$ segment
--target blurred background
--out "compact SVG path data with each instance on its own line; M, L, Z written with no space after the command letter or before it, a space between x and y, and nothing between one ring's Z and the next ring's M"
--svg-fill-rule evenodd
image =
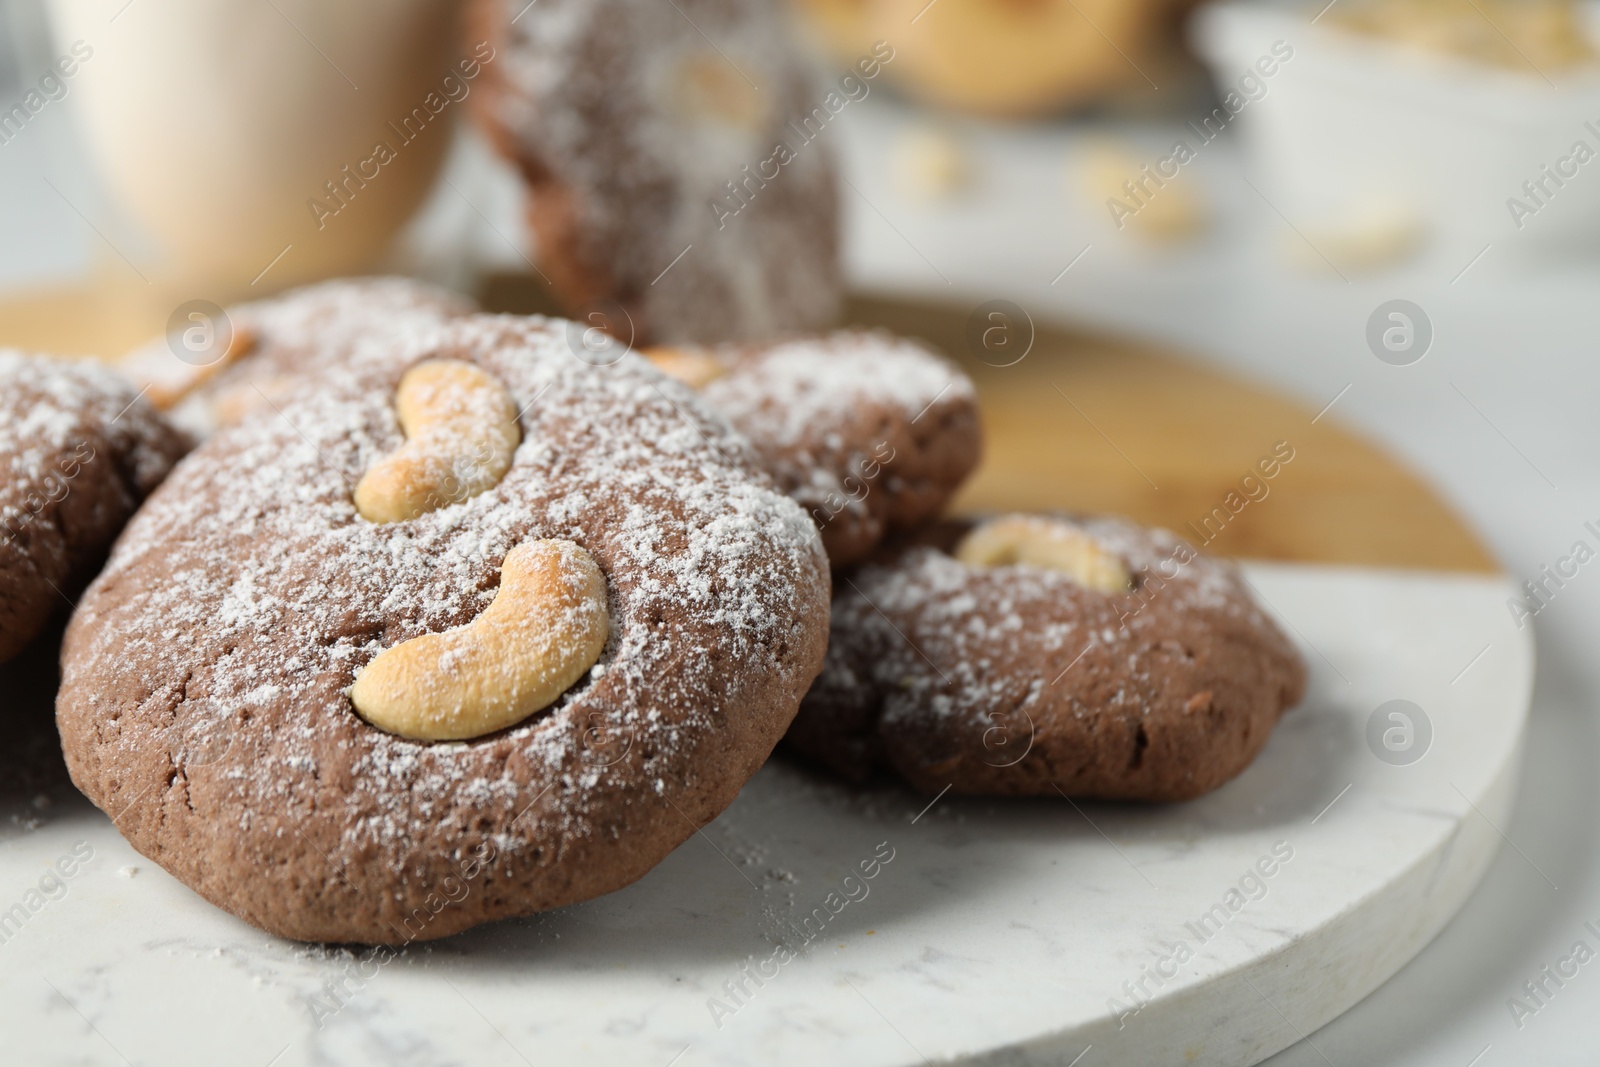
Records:
M1594 325L1600 282L1600 87L1595 6L1549 0L1316 0L1312 4L1183 0L793 0L795 29L826 87L884 41L894 57L825 131L841 163L845 276L856 300L912 300L964 318L1001 299L1020 321L1118 337L1276 389L1321 418L1360 430L1426 477L1476 527L1509 574L1532 577L1600 516ZM526 230L523 185L459 107L451 109L320 237L304 203L366 143L368 128L406 110L460 50L446 0L318 6L279 0L249 4L248 34L220 14L240 5L181 0L0 0L0 343L111 355L160 332L173 305L198 296L223 304L339 273L393 269L518 304L539 253ZM1541 664L1525 782L1500 860L1464 912L1425 953L1360 1006L1272 1063L1591 1063L1600 978L1582 978L1526 1028L1509 1020L1505 1000L1600 913L1593 768L1600 755L1592 635L1600 629L1600 583L1575 586L1537 619ZM1376 512L1343 517L1377 529L1393 517Z
M1594 9L1562 0L1340 0L1321 4L1147 0L792 0L794 19L826 91L879 41L894 56L828 128L845 173L846 263L857 289L1026 293L1040 306L1111 313L1132 302L1140 319L1206 316L1241 278L1326 289L1591 269L1600 248L1600 183L1586 172L1600 144L1600 70L1589 35ZM304 202L363 154L356 147L427 93L461 47L450 0L407 0L375 22L359 3L327 15L298 4L96 3L83 0L5 0L0 27L0 144L7 205L0 239L29 253L0 262L0 286L36 292L98 272L109 289L144 287L154 308L195 289L223 302L337 274L391 268L470 288L495 271L526 271L535 251L524 231L520 184L458 107L449 108L339 219L335 236L313 235Z

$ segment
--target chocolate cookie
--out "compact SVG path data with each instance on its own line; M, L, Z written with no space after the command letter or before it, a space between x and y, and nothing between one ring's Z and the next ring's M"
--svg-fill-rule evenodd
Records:
M0 663L19 653L91 578L130 515L188 447L188 442L117 376L100 367L0 350Z
M58 721L72 778L135 846L209 900L267 931L299 939L390 944L444 936L481 922L582 901L633 882L730 802L782 736L824 658L830 571L803 512L772 486L745 442L686 390L635 359L600 369L572 357L562 321L473 316L377 356L369 349L316 376L316 388L267 416L219 432L198 449L140 512L82 602L66 637Z
M475 37L489 40L497 57L485 65L483 88L471 98L491 138L528 183L530 220L540 266L576 318L594 302L614 302L626 310L638 342L754 340L827 325L837 313L841 290L837 174L827 127L842 96L818 86L776 0L679 0L673 3L609 0L474 0ZM603 316L593 323L620 333L625 327Z
M935 517L981 459L982 437L974 385L962 371L921 344L882 332L858 330L761 346L709 348L656 348L644 353L664 371L700 389L703 399L748 437L781 487L813 517L834 567L857 563L894 531L910 529Z
M308 376L341 360L363 343L387 347L397 339L475 310L470 300L428 284L399 276L333 280L293 290L277 297L229 307L221 317L200 308L181 320L174 335L158 338L120 358L116 366L180 427L198 438L289 401Z
M1239 774L1263 747L1282 712L1302 698L1307 673L1294 647L1255 602L1234 566L1201 556L1171 534L1113 520L1007 516L968 530L965 523L936 531L922 544L893 551L845 579L832 609L832 637L826 666L785 740L793 748L858 781L880 767L892 769L922 791L988 795L1043 795L1167 801L1197 797Z

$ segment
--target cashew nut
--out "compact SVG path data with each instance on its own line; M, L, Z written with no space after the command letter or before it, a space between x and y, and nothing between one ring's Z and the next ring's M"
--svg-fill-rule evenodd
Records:
M715 52L703 52L687 57L677 70L676 93L678 111L685 119L707 121L752 133L760 132L768 112L767 104L751 83L739 76L719 49Z
M643 355L664 373L695 389L699 389L727 373L729 367L709 349L689 346L655 346L642 351Z
M183 362L174 368L169 340L163 338L159 351L152 345L134 351L120 361L119 370L145 388L145 396L158 410L170 411L197 389L259 347L259 339L252 327L234 322L227 346L217 359L196 364Z
M518 408L508 391L491 376L471 363L449 360L433 360L418 364L404 375L397 390L396 409L407 440L402 447L369 468L353 495L359 513L370 521L383 523L404 521L451 504L460 503L495 486L508 470L521 437Z
M474 622L445 632L420 636L384 651L361 670L349 692L352 703L364 719L383 730L418 741L467 740L511 726L554 702L595 664L608 638L605 578L589 553L569 540L544 540L521 544L508 554L501 569L501 587L490 605Z
M1015 514L999 517L972 529L956 548L955 557L969 566L988 567L1018 564L1039 567L1067 574L1086 587L1108 593L1126 592L1131 586L1131 576L1121 559L1105 550L1080 528L1053 518Z

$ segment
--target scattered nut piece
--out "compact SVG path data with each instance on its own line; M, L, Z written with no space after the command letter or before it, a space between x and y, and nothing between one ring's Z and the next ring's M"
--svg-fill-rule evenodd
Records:
M1019 564L1044 568L1067 574L1086 587L1108 593L1124 592L1131 588L1131 576L1121 559L1103 549L1081 529L1060 520L1019 514L999 517L976 527L966 535L954 553L956 558L969 566L989 567Z
M642 350L642 354L664 373L696 389L702 388L712 381L726 374L728 367L710 349L691 346L656 346Z
M145 396L158 410L167 411L173 409L189 395L220 372L257 348L259 340L254 330L247 326L235 323L226 349L220 357L208 363L192 364L174 358L170 340L165 337L133 351L117 361L116 368L145 390Z
M1334 264L1339 271L1357 272L1375 271L1412 259L1424 246L1427 236L1423 221L1417 210L1391 198L1368 197L1355 203L1343 215L1324 221L1307 221L1296 230L1283 232L1280 247L1288 264L1303 270L1326 274Z
M1194 184L1195 179L1181 170L1169 177L1163 177L1150 169L1150 163L1138 158L1131 149L1116 142L1100 142L1089 145L1082 165L1081 176L1084 189L1097 208L1116 220L1118 229L1126 227L1146 240L1159 243L1176 243L1196 236L1205 229L1208 220L1206 207Z
M894 172L901 189L914 198L931 201L947 198L968 186L972 179L967 157L960 143L951 132L937 127L919 126L908 130L900 136L894 152Z
M521 438L518 409L510 393L491 376L471 363L449 360L431 360L414 366L401 380L395 405L407 441L401 448L369 468L353 494L359 513L370 521L382 523L403 521L469 499L497 485L508 469Z
M687 119L700 119L752 133L761 129L767 117L768 106L755 87L734 67L729 59L718 51L700 53L686 58L678 69L675 89L680 114Z
M474 739L510 726L545 708L585 675L599 658L609 634L605 579L590 553L569 540L544 540L521 544L508 554L501 569L501 586L491 605L474 622L443 633L423 635L382 652L359 673L349 695L358 714L380 729L414 740L441 741Z

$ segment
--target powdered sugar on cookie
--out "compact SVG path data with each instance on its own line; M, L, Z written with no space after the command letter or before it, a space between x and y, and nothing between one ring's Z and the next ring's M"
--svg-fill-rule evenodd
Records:
M214 899L241 891L214 878L178 837L225 818L241 824L233 852L267 866L283 861L282 834L305 834L324 856L315 879L337 870L391 883L398 899L423 891L438 871L426 842L487 840L499 856L508 898L485 903L485 915L518 914L585 895L585 879L551 864L557 855L589 854L597 881L637 876L636 864L693 827L656 796L660 788L690 818L709 818L764 758L821 661L828 587L825 562L806 518L758 472L747 444L682 388L631 356L612 368L588 367L567 351L564 322L477 316L413 335L403 346L369 340L278 414L218 434L184 464L135 523L86 599L68 642L62 716L74 775L107 811L157 785L119 824L137 845ZM357 671L386 647L469 623L494 599L501 562L513 546L532 539L574 540L597 559L609 585L612 636L596 669L552 708L502 733L461 744L422 745L383 733L356 718L345 694ZM364 470L400 445L392 394L404 369L429 357L470 361L502 383L521 407L523 439L510 471L494 488L403 523L371 524L356 514L350 493ZM346 920L302 899L294 916L253 898L235 908L252 921L332 937ZM615 761L596 757L595 730L632 741Z
M792 744L852 776L887 763L922 788L1000 795L1055 795L1058 788L1073 794L1168 800L1198 794L1239 772L1259 748L1282 710L1299 699L1305 667L1231 564L1201 556L1171 533L1109 519L1056 520L1075 527L1124 565L1134 582L1127 592L1094 590L1066 572L1030 565L971 566L932 546L914 547L853 573L833 605L833 641L826 666L789 735Z
M854 330L779 343L749 356L738 372L714 380L703 390L707 399L737 425L759 423L762 436L781 448L828 440L831 429L863 406L891 409L908 423L925 415L935 402L976 401L975 387L964 373L920 343L881 331Z
M82 586L140 500L157 484L189 445L118 377L96 366L0 350L0 662L19 652Z
M841 567L865 557L891 530L908 528L934 517L978 463L982 449L975 387L964 372L919 343L879 331L852 330L755 348L725 348L715 353L729 368L702 388L702 396L750 439L779 484L806 509L820 529L833 564Z

